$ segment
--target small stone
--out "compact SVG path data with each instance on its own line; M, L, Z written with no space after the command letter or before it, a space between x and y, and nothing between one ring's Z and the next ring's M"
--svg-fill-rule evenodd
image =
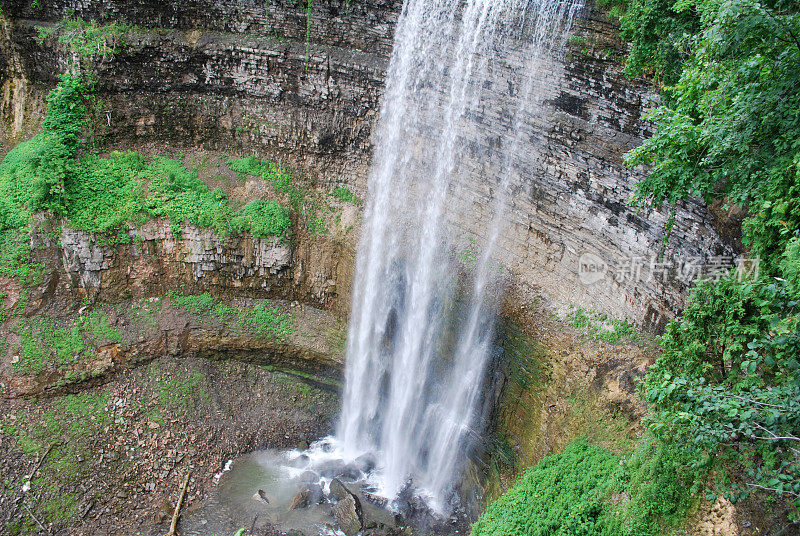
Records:
M252 500L266 504L267 504L271 503L266 493L261 489L260 489L252 496Z

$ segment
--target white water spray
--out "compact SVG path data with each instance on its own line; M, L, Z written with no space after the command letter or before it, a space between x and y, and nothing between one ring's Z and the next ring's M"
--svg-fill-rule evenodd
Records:
M562 45L579 0L406 0L396 31L395 45L375 141L376 145L361 245L359 250L348 339L345 392L336 441L350 458L369 451L378 458L377 474L382 494L393 499L410 481L436 511L448 511L448 499L472 442L482 432L479 409L494 338L493 321L496 302L496 265L492 259L506 209L508 185L520 139L520 124L542 107L531 99L541 81L538 68L553 48ZM448 224L451 219L448 202L466 146L465 133L480 133L481 126L473 117L488 105L485 88L495 82L518 87L505 144L490 157L500 163L497 172L498 193L480 256L470 260L469 276L458 278L459 264L452 256L457 244ZM515 80L493 80L493 64L505 48L513 48L527 60L526 71L514 73Z

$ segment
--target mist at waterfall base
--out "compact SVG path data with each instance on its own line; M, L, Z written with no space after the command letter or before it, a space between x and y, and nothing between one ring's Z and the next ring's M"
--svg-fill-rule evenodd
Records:
M524 143L520 127L543 113L544 60L562 49L580 0L406 0L396 28L395 43L374 141L375 148L357 262L346 354L346 370L341 415L335 434L302 451L254 455L244 466L270 466L271 476L260 481L267 494L289 496L280 489L298 490L314 474L326 502L333 477L345 482L367 505L376 504L389 512L407 514L408 506L420 503L430 516L445 519L463 507L458 487L471 456L486 429L491 383L488 364L497 355L495 321L505 274L500 262L504 216L514 193L508 188L524 171L516 150ZM239 464L222 482L247 481L243 498L260 487ZM479 172L484 190L469 191L458 177ZM282 528L307 526L275 513ZM499 142L488 137L499 130L506 133ZM321 527L323 523L312 515L306 518ZM468 226L458 224L473 217Z

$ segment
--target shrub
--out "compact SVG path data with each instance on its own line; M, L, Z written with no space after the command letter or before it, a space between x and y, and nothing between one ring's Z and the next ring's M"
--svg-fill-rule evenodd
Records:
M256 200L247 204L233 220L232 224L234 229L241 230L249 229L253 236L263 238L273 236L281 238L287 236L291 223L288 210L275 200Z
M665 529L679 526L694 504L692 482L700 478L700 473L686 468L687 460L683 451L651 438L640 443L635 452L622 457L581 440L573 441L561 452L547 456L523 474L510 490L491 504L472 527L472 536L657 536Z
M618 457L606 450L577 440L561 452L547 457L526 472L512 488L489 506L472 528L472 536L508 536L524 534L528 536L570 536L602 534L601 518L603 511L603 499L619 464Z

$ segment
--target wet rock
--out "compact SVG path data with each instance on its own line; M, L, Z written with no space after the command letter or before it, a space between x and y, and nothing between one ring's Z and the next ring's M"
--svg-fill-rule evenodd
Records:
M362 530L363 524L363 517L358 499L353 494L349 494L334 505L332 511L337 523L346 536L353 536Z
M364 492L363 495L366 500L371 503L381 508L385 508L388 503L388 499L368 492Z
M362 472L355 464L351 463L341 468L336 476L343 479L348 480L354 481L359 480L362 476Z
M316 466L316 469L320 475L324 477L331 478L339 477L344 467L344 464L342 460L328 460Z
M311 503L310 498L310 493L307 488L303 489L296 494L289 508L289 510L303 509L308 507Z
M318 483L320 479L320 475L313 471L308 470L303 473L299 476L299 481L306 484L314 483Z
M354 466L364 473L368 473L374 469L376 464L376 458L371 454L365 454L356 458L353 463Z
M261 489L259 489L251 498L252 500L266 504L267 504L271 503L266 493Z
M338 478L334 478L331 482L329 488L329 494L332 499L338 501L342 500L349 495L353 495L344 485Z
M323 490L321 486L315 483L307 486L300 490L294 498L289 508L291 510L306 508L313 505L318 504L323 497Z

